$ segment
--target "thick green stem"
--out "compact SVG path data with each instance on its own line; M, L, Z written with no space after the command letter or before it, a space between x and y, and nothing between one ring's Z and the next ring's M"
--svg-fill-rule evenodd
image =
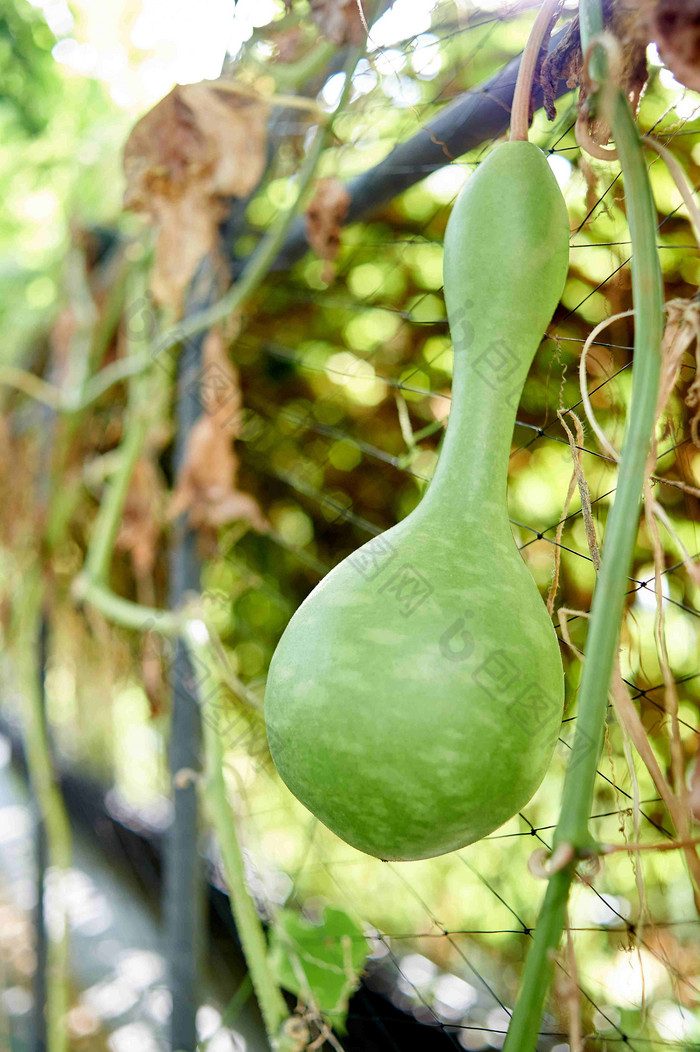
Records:
M140 412L125 420L126 435L120 448L121 457L118 469L114 474L99 509L93 528L85 563L85 571L92 582L104 583L107 577L114 547L119 529L123 510L134 469L143 449L149 426L145 413Z
M80 574L74 581L72 592L74 601L91 605L110 621L122 627L142 632L155 631L167 636L176 636L181 628L183 614L179 617L177 612L148 607L120 597L103 584L93 581L86 574Z
M59 410L62 405L60 388L27 371L11 365L1 365L0 370L0 386L6 386L22 393L54 410Z
M581 45L583 55L587 52L592 40L603 32L604 28L603 9L601 0L581 0L579 7L579 21ZM592 71L594 76L598 77L601 82L604 78L604 72L605 66L599 51L592 58Z
M661 360L660 349L663 332L663 284L656 247L656 214L641 139L625 96L618 91L611 123L624 176L627 208L633 252L632 281L635 316L634 376L614 504L609 514L598 581L595 589L579 697L577 723L573 749L566 775L559 822L554 837L554 845L571 844L579 857L594 847L588 825L604 731L607 706L638 523L647 454L653 437ZM557 949L566 922L566 904L575 866L569 865L550 878L504 1048L505 1052L531 1052L536 1046L542 1012L552 977L552 957ZM581 3L581 28L584 53L593 35L602 30L602 14L598 0ZM594 74L603 80L602 62L598 62Z
M49 943L46 982L47 995L46 1014L47 1052L67 1052L66 1016L69 1006L69 937L65 893L65 885L72 855L70 826L54 771L42 703L41 688L37 673L37 656L41 651L39 640L44 588L41 566L37 563L25 574L19 636L19 655L25 711L24 745L31 785L46 832L49 862L56 872L57 934L53 934Z
M648 453L654 430L661 360L660 349L663 332L663 285L656 247L656 214L641 140L625 97L618 95L614 123L615 140L625 177L627 209L633 250L632 279L635 314L635 339L633 384L614 504L607 523L600 574L595 590L579 697L577 728L570 764L571 775L566 778L562 803L562 813L554 843L570 842L577 848L585 848L589 842L588 819L593 798L596 767L602 745L605 716L636 535Z
M70 826L53 764L45 705L45 648L41 639L48 627L44 611L46 599L44 559L36 557L23 573L22 601L18 605L19 665L25 702L24 744L31 786L35 796L43 828L38 834L39 843L45 838L48 861L55 873L56 927L47 932L42 897L37 912L37 920L44 930L37 933L41 939L48 935L45 978L45 1004L35 1004L36 1013L44 1012L47 1052L65 1052L68 1046L66 1017L69 1006L69 934L66 895L66 882L72 854ZM82 256L78 251L70 251L66 265L66 284L76 324L64 363L71 385L79 387L85 379L88 352L97 317ZM65 491L54 483L70 449L71 431L56 434L53 418L44 416L37 494L40 517L48 511L46 532L47 550L58 533L55 517L56 497ZM41 850L38 860L38 881L43 883L45 874ZM53 477L49 477L49 450L55 450ZM38 393L50 391L52 386L37 380ZM40 992L43 984L39 978L34 989ZM58 406L49 397L47 404L54 409ZM42 957L39 953L36 967L42 968ZM31 383L23 388L31 394ZM40 1026L36 1035L42 1039Z
M566 910L570 886L573 878L574 868L573 863L551 876L549 880L532 942L530 946L515 1009L512 1016L504 1046L509 1052L532 1052L536 1047L546 994L552 981L554 965L553 955L559 944L566 921Z
M530 121L530 112L534 75L543 44L559 0L543 0L523 53L512 102L510 141L527 140Z
M223 771L224 752L219 732L219 722L205 713L202 720L204 751L204 769L203 790L206 806L217 838L229 893L231 908L243 949L250 976L269 1039L273 1048L277 1048L283 1039L282 1028L290 1014L269 963L267 942L262 925L246 885L242 854L235 823L227 795ZM202 621L186 623L183 634L191 656L192 667L207 670L206 678L210 689L212 681L221 689L217 663L212 654L208 639L208 633ZM218 704L213 709L218 712Z
M122 626L142 631L152 628L166 634L176 634L181 623L175 614L146 607L121 598L110 591L107 583L113 552L134 470L143 450L151 426L152 402L155 382L162 382L160 371L152 369L132 380L129 394L129 411L126 416L117 470L113 473L95 520L83 570L74 583L73 594L75 599L92 605L109 619ZM137 271L130 286L131 302L141 302L146 293L146 276L144 271ZM128 343L129 354L127 360L140 352L143 336L130 333Z

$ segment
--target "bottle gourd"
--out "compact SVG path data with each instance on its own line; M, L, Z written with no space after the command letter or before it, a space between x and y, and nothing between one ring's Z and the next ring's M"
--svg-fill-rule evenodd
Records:
M410 860L434 856L473 843L503 824L528 802L547 770L560 727L563 702L563 673L556 635L542 599L513 541L506 506L507 468L518 402L531 362L562 293L568 266L568 221L563 197L541 150L527 141L501 143L469 178L449 218L444 247L444 289L454 351L454 374L450 417L436 472L419 506L399 524L369 542L334 568L303 602L285 630L271 662L265 700L265 716L272 757L282 779L297 798L344 841L381 859Z

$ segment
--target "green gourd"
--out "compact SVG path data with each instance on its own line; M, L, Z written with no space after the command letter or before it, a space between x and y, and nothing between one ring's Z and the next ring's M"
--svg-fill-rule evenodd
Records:
M503 824L527 803L545 775L559 731L563 704L563 673L556 635L542 600L513 540L506 505L507 468L517 405L532 359L558 303L567 274L569 228L564 200L541 149L525 140L500 144L467 181L449 218L444 247L444 289L454 349L454 375L450 418L436 472L419 506L399 524L369 542L333 569L299 607L285 630L271 662L265 700L266 727L273 760L283 780L298 799L345 842L382 859L408 860L430 857L473 843Z

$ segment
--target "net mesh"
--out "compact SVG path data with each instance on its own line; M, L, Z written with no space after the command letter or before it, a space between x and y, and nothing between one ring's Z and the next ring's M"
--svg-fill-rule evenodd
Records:
M291 612L334 564L414 509L435 466L439 438L448 412L452 362L442 294L441 247L445 224L459 187L494 145L489 141L465 157L453 159L371 217L345 229L332 283L324 281L322 262L307 256L288 272L271 275L250 306L232 352L240 370L246 418L240 444L242 487L256 494L273 528L265 537L231 527L204 568L204 594L232 663L251 698L262 699L266 666ZM469 848L420 863L384 863L352 850L312 818L279 782L266 752L259 719L234 698L225 770L245 849L249 881L261 911L272 923L285 905L317 918L325 905L343 907L372 943L365 983L351 1004L349 1040L369 1026L363 1048L404 1049L410 1041L475 1050L501 1047L545 886L527 868L536 847L550 848L575 724L580 664L571 647L563 645L568 695L561 735L550 772L532 802L503 828ZM570 444L556 410L582 411L576 364L592 324L631 307L628 242L621 180L614 167L598 162L583 168L573 134L575 102L566 95L553 125L538 113L531 137L544 148L568 201L572 223L570 273L562 303L536 357L519 408L510 465L509 510L517 546L544 596L551 585L555 548L562 558L555 611L561 607L570 642L583 650L595 576L578 495L559 525L572 469ZM698 921L681 851L612 854L575 884L569 910L570 953L561 949L539 1048L564 1050L579 1018L587 1047L700 1048ZM320 173L347 181L408 136L455 95L482 82L524 45L534 4L467 12L452 3L437 3L419 32L373 45ZM136 784L128 752L147 722L146 707L125 655L113 657L117 686L109 719L88 726L89 691L77 686L78 745L61 709L67 668L78 665L70 620L59 634L47 688L57 742L83 760L96 742L123 798L152 807L165 783L162 738L147 763L156 773ZM671 770L671 728L653 630L656 607L652 541L640 522L622 636L621 671L663 770ZM603 843L671 842L676 834L650 777L638 759L631 770L622 734L611 710L596 785L591 831ZM700 667L698 663L699 590L669 540L662 579L670 666L679 699L679 727L686 774L697 750ZM699 556L697 505L677 483L700 483L700 456L693 445L683 395L696 369L689 356L661 425L655 492L694 560ZM629 318L615 322L590 349L588 375L592 404L613 445L620 446L631 382L632 328ZM659 212L658 234L667 298L695 295L700 269L690 226L657 156L648 158ZM700 177L696 102L655 63L639 121L679 155L694 180ZM283 181L295 171L306 122L291 116L278 126L280 142L270 176L249 213L251 225L236 250L248 252L268 222ZM599 540L615 492L616 466L586 429L581 455ZM91 626L92 646L129 649L123 638ZM339 84L330 79L319 98L330 109Z

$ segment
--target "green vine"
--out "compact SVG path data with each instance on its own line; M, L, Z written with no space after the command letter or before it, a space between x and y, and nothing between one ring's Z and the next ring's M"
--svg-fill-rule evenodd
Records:
M290 1015L269 962L267 942L264 931L246 884L241 848L229 802L223 773L224 749L217 722L203 714L204 773L201 785L207 810L217 837L232 910L252 983L271 1045L276 1049L285 1047L284 1025ZM185 623L183 636L191 656L192 668L206 668L206 680L217 684L217 690L221 687L217 660L209 644L209 633L203 621L191 620Z
M611 125L625 180L627 208L632 246L632 283L635 314L634 377L614 503L608 518L599 576L595 588L579 697L575 738L565 780L559 821L555 832L553 861L558 857L563 865L550 876L504 1047L505 1052L531 1052L536 1046L545 999L552 980L555 954L565 927L568 897L577 861L597 851L588 826L597 768L602 747L607 706L639 516L648 453L653 436L661 360L660 350L663 331L663 285L656 245L656 212L644 157L642 140L625 95L615 86ZM604 29L601 0L580 0L581 45L585 55ZM592 70L601 87L607 79L607 64L600 46L593 55Z
M43 569L38 561L23 577L23 602L17 613L18 625L17 640L24 712L23 740L31 785L46 833L49 863L55 869L58 922L57 931L49 937L46 977L47 1000L46 1009L46 1036L48 1052L66 1052L68 1045L65 1019L69 1006L69 936L65 894L65 885L72 858L72 844L70 826L53 764L43 705L42 690L37 663L37 654L42 653L39 640L44 599Z

